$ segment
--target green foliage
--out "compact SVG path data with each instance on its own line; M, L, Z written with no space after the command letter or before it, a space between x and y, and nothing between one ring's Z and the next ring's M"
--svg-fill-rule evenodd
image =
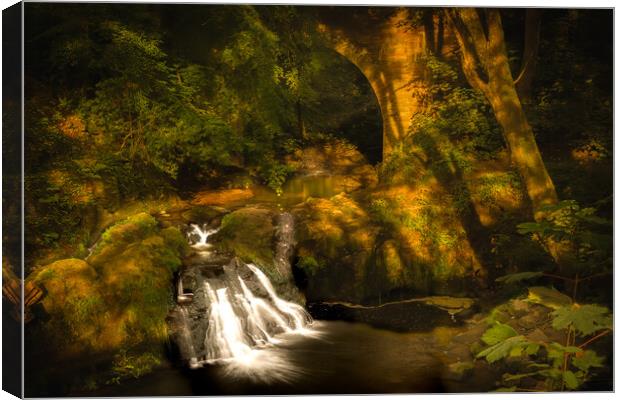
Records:
M512 327L500 323L496 323L484 333L481 339L488 347L479 352L475 357L484 359L491 364L504 359L511 358L519 360L525 372L504 374L502 378L504 384L509 385L515 382L519 382L524 378L544 379L547 390L560 390L564 388L571 390L577 389L590 377L592 368L602 367L604 359L591 350L584 350L580 347L572 346L565 346L553 341L541 342L534 342L521 335ZM510 386L501 389L508 391L519 391L519 386ZM570 360L569 365L575 369L566 368L565 360Z
M314 275L326 266L324 262L321 262L312 256L303 256L299 258L299 259L296 265L303 270L310 276Z
M585 350L587 351L580 352L578 356L572 358L572 365L576 367L580 371L586 373L592 368L596 368L603 367L604 357L597 355L595 351L589 350Z
M477 157L492 158L496 152L502 148L502 140L499 130L489 106L482 93L476 91L469 88L457 71L457 67L438 59L431 55L426 55L426 65L431 77L431 85L425 101L431 105L428 111L415 117L411 128L413 132L425 132L429 134L437 133L448 137L464 153L475 153Z
M542 246L546 248L548 240L567 243L572 255L572 265L568 265L573 272L584 274L611 270L612 239L610 230L612 222L596 215L596 209L592 207L581 207L575 200L565 200L553 205L546 206L540 210L544 213L544 217L541 221L518 224L519 233L530 236Z
M517 332L513 328L508 325L497 322L494 326L486 331L483 335L481 339L485 344L490 345L494 345L509 338L517 335Z
M122 349L119 353L115 355L112 371L112 376L105 384L120 384L121 381L128 378L137 378L150 372L162 362L159 356L149 352L142 353L138 355L128 354L127 350Z
M533 279L558 279L572 288L571 297L553 288L541 286L528 288L527 302L543 305L551 310L548 316L553 329L565 332L566 341L565 345L549 340L545 342L529 343L517 340L518 332L509 332L494 326L483 335L482 341L492 346L477 354L491 362L519 353L519 348L525 348L527 357L522 367L536 371L514 374L504 374L504 382L508 384L526 377L544 378L546 390L578 390L593 374L592 370L603 366L604 359L593 350L585 350L586 346L608 333L612 328L612 312L606 307L594 304L577 304L578 284L599 275L603 275L611 270L611 222L596 215L596 209L592 207L581 207L575 200L566 200L542 209L544 217L539 221L518 224L519 233L529 236L550 253L547 244L551 241L564 244L571 256L558 272L525 271L497 278L498 282L512 284ZM488 340L504 332L511 336L496 343ZM582 344L576 347L577 337L582 340ZM540 345L544 348L545 352L539 352Z
M553 328L558 330L567 329L570 325L579 336L587 336L604 329L612 329L612 318L609 310L605 307L590 304L580 305L574 304L569 306L565 306L557 309L550 314L554 317L552 323Z
M485 358L487 362L492 363L510 356L519 356L528 345L529 343L523 336L519 335L515 336L512 336L501 341L489 347L476 355L477 358Z
M572 301L570 297L564 294L553 288L541 287L528 287L528 301L548 307L556 310L567 305L571 305Z

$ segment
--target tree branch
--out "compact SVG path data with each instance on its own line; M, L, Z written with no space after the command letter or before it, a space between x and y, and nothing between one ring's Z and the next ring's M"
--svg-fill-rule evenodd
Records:
M463 71L470 85L476 89L486 92L487 90L487 83L483 80L478 71L478 63L476 57L476 48L472 41L472 39L464 22L460 17L457 10L453 9L445 9L445 13L448 20L452 23L461 51Z
M584 348L589 344L598 339L606 335L612 331L613 330L609 329L602 332L591 338L579 346L578 347L583 349Z

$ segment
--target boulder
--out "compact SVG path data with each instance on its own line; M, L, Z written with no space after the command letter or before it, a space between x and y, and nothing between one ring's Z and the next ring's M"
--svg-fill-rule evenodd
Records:
M172 276L181 264L181 259L188 249L185 239L178 229L172 227L161 229L153 217L144 213L129 217L106 230L90 257L86 260L76 259L64 259L37 268L32 274L32 280L46 291L42 303L46 317L40 319L41 329L35 329L36 334L46 335L38 341L48 343L52 359L64 361L92 356L109 359L110 369L115 355L124 354L138 348L148 348L155 354L159 354L168 337L165 320L172 296Z

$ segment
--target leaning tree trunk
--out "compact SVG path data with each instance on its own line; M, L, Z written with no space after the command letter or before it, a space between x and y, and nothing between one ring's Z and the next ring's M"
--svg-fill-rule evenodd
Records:
M499 10L479 10L468 8L466 9L447 9L446 13L453 26L461 49L463 70L469 83L474 87L482 91L491 105L497 120L502 129L505 140L509 148L511 159L523 180L533 209L534 218L538 221L544 218L543 206L558 203L558 198L556 190L544 164L532 131L524 112L510 70ZM565 243L550 239L545 243L551 255L561 268L572 263L572 257ZM486 30L483 26L483 19L486 23Z
M535 220L541 217L540 208L545 205L557 203L558 199L554 185L547 171L538 148L532 129L529 124L523 109L509 69L508 59L504 51L494 56L495 61L490 63L488 70L489 82L487 98L491 105L497 120L502 129L505 140L509 148L512 162L516 167L524 182L533 208Z
M522 178L532 205L535 219L540 219L543 215L540 210L543 205L558 203L556 190L544 164L532 131L521 105L510 69L499 10L480 11L472 8L465 9L447 9L446 13L453 26L461 49L463 70L469 83L475 88L481 90L491 105L497 120L502 129L505 140L509 148L512 161ZM485 19L487 30L482 26ZM479 13L485 12L483 19Z

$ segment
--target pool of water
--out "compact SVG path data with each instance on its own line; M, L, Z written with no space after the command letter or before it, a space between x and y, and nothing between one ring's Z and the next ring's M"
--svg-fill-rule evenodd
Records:
M280 341L277 345L256 351L252 359L224 365L211 365L193 370L169 366L161 368L139 379L125 381L118 385L108 386L86 395L99 396L121 396L248 395L324 394L417 393L437 393L446 391L441 379L441 364L437 356L440 349L430 333L400 333L371 327L364 324L335 321L315 321L310 332L304 335L286 335L279 337Z

